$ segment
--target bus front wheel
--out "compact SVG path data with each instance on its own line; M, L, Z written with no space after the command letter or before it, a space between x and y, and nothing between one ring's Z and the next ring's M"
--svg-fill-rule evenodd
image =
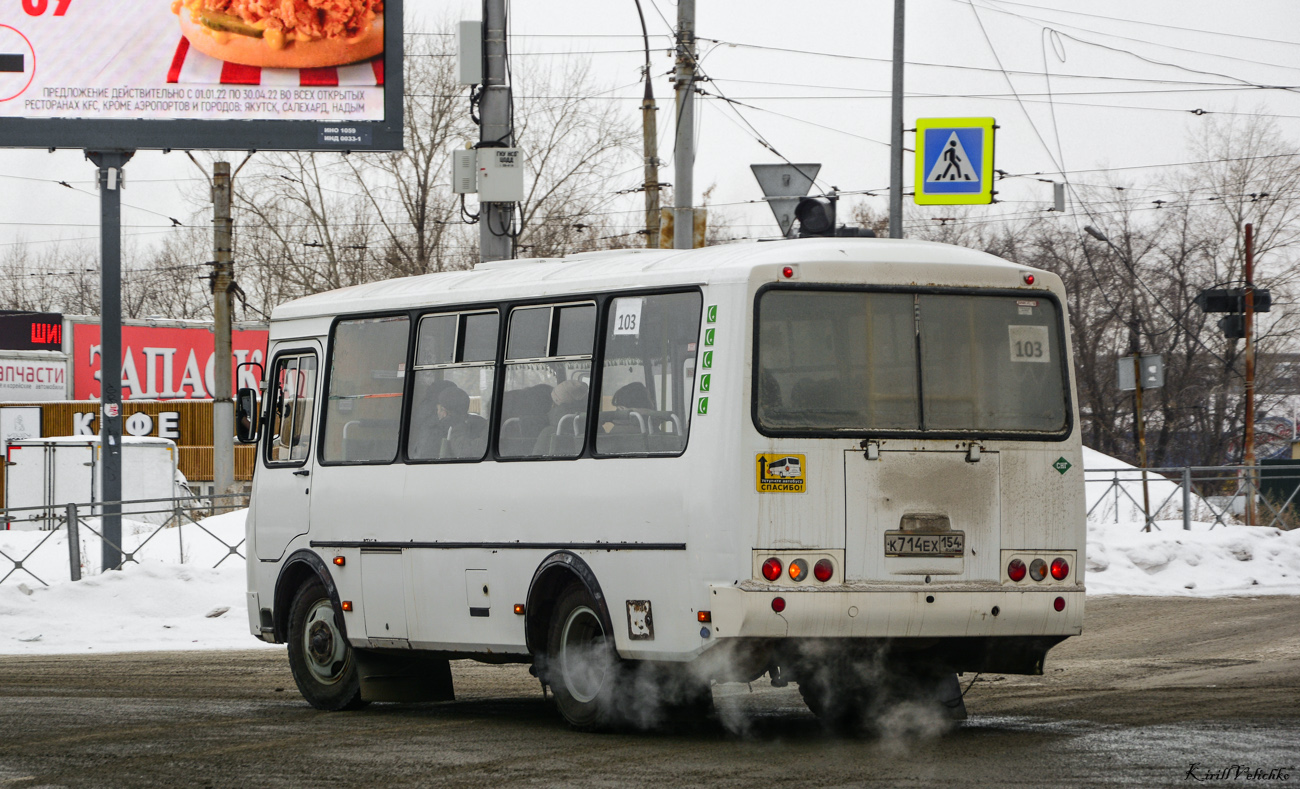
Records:
M348 644L338 623L334 605L320 580L313 577L298 590L291 605L289 627L288 654L291 671L302 696L315 708L328 711L356 709L365 705L361 698L358 667L352 647Z
M545 677L553 692L559 711L569 724L579 729L588 730L603 728L614 723L619 700L617 696L625 668L615 650L612 634L606 633L598 604L583 586L574 585L567 588L558 599L549 626L546 659Z

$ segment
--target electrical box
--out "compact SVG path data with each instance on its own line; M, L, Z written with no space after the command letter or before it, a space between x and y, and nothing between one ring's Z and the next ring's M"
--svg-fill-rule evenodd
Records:
M454 194L472 194L477 192L477 151L471 148L454 151L452 155L453 170L452 179L452 188Z
M519 148L479 148L478 152L478 191L480 203L490 202L507 203L522 202L524 198L524 156Z
M457 49L458 80L460 85L474 85L483 83L483 58L482 23L478 21L461 21L458 26Z

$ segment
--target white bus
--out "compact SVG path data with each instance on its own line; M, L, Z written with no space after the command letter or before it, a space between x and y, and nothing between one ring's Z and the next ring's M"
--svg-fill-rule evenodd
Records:
M529 663L573 726L597 727L623 720L652 681L667 708L705 704L713 681L795 681L811 709L829 722L850 722L883 700L914 693L939 698L963 716L955 672L1040 673L1049 648L1082 629L1085 531L1083 470L1063 290L1059 277L970 250L923 242L863 239L808 239L680 251L628 250L478 265L475 269L362 285L287 302L272 314L264 397L239 392L241 441L261 441L248 522L248 611L253 635L286 645L302 696L321 710L351 709L369 701L451 699L450 659Z

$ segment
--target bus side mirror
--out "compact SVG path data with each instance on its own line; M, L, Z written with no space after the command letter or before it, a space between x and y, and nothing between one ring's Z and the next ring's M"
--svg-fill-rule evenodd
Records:
M248 388L240 388L236 396L236 437L240 444L252 444L258 441L260 429L260 411L258 406L256 389Z

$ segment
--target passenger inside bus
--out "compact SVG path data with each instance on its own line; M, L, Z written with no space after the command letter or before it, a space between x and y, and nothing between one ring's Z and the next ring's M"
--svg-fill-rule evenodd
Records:
M442 442L447 436L446 428L439 430L437 409L440 393L455 385L452 382L435 378L432 372L420 372L417 377L417 383L408 450L408 456L414 459L428 460L439 457Z
M577 454L582 445L582 438L585 433L584 421L589 389L587 385L575 380L567 380L556 386L551 392L550 397L554 404L550 410L547 427L537 438L533 448L533 454L547 456L560 455L565 456Z
M551 396L552 388L549 384L537 384L527 388L506 392L502 404L501 449L502 455L513 456L526 455L534 447L539 435L544 434L548 421L548 414L553 405Z
M468 414L470 402L469 394L452 383L438 395L436 431L441 437L439 457L455 459L480 458L486 446L487 432L487 422L482 417Z

